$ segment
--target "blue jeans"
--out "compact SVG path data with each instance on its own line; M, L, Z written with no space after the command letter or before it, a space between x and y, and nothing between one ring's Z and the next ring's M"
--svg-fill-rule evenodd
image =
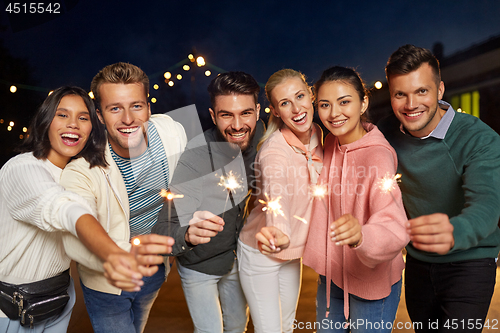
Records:
M416 332L481 332L486 318L495 286L497 266L494 258L488 258L436 264L423 262L407 255L406 259L405 280L405 292L407 309L414 326Z
M237 265L237 261L233 264L233 268L230 272L223 276L209 275L181 266L177 260L177 266L181 281L185 297L195 329L195 333L220 333L225 332L238 333L245 332L248 319L248 309L245 297L241 288Z
M330 300L330 315L325 319L326 307L326 277L320 275L318 281L316 316L318 327L318 333L333 332L350 332L382 332L391 333L400 299L402 282L400 280L392 286L390 295L385 298L378 300L368 300L349 294L349 320L347 323L344 316L344 294L343 290L330 281L331 285Z
M143 332L145 326L149 315L150 310L162 284L165 282L165 265L161 264L157 273L152 276L143 278L144 284L139 292L128 292L122 291L121 295L117 295L96 291L88 288L81 283L85 304L95 333L107 332L128 333L136 333Z
M73 279L71 277L68 293L70 298L62 313L56 317L47 319L35 325L33 329L28 326L22 327L19 320L12 320L8 318L0 318L0 333L57 333L66 332L68 327L72 311L76 300L76 296Z

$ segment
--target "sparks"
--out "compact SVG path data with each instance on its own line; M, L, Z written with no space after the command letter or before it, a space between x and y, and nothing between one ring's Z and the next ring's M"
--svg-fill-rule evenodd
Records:
M231 169L226 177L222 175L221 177L220 175L220 181L218 185L223 187L228 191L234 193L238 189L242 187L241 182L236 174L235 175Z
M314 198L318 198L320 199L324 198L327 194L328 192L328 188L326 184L320 184L322 185L315 184L310 187L311 193L311 194Z
M393 176L388 173L387 173L384 177L379 180L379 187L382 193L390 193L397 186L397 182L399 182L401 177L401 174L397 174Z
M139 238L134 238L132 242L133 245L136 246L140 245L140 243L141 243Z
M182 198L185 196L181 194L174 194L168 190L162 189L160 193L161 196L165 198L165 199L170 201L176 198Z
M283 216L284 218L284 213L281 208L281 203L280 205L279 200L282 198L279 195L276 199L272 200L271 201L269 197L266 192L265 195L267 201L266 201L259 199L259 202L265 206L262 209L262 211L267 211L267 213L273 213L275 217L279 215Z
M304 218L300 217L296 215L292 216L305 224L308 224L307 220Z

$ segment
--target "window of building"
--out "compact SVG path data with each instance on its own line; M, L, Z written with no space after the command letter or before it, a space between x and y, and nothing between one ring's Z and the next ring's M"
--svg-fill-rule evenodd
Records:
M480 96L479 91L472 91L474 92L469 92L452 96L451 99L451 105L456 111L470 114L480 119Z

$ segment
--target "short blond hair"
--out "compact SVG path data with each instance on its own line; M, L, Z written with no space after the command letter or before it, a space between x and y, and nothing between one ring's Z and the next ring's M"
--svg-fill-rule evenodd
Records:
M105 83L124 84L128 84L139 83L143 84L146 98L149 93L149 80L147 75L138 67L129 63L119 62L105 67L93 78L91 85L91 90L94 96L96 106L99 110L101 108L100 103L101 101L99 91L101 85Z

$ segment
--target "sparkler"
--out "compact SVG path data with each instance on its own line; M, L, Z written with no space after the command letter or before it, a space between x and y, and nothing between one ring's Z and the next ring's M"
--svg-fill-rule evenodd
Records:
M281 208L281 203L280 205L279 201L281 198L281 196L279 196L275 199L274 200L270 200L269 196L265 192L265 196L267 200L267 201L260 199L259 198L259 202L265 206L262 209L262 211L267 211L267 213L272 213L275 217L279 215L280 215L286 218Z
M228 176L221 175L220 178L218 185L224 188L227 192L224 208L222 216L222 219L224 219L224 215L226 210L226 206L229 198L229 194L231 193L235 194L236 190L242 187L242 182L234 172L231 169L227 175Z
M396 187L397 183L401 181L401 174L395 174L394 176L388 173L386 173L384 177L379 180L378 184L380 189L382 193L389 193L396 204L398 204L392 192Z
M167 229L168 236L172 236L170 235L171 215L171 208L172 200L176 198L182 198L185 196L181 194L175 194L168 190L162 189L160 193L161 196L167 201L168 205L168 231Z
M323 203L326 213L328 210L325 201L323 200L326 195L328 195L328 188L327 184L315 184L310 187L310 192L313 199L318 199Z
M292 216L305 224L308 224L308 221L304 218L300 217L296 215Z
M286 217L283 212L281 208L281 204L279 202L282 196L278 196L275 200L271 200L267 194L268 193L264 193L267 200L267 201L260 199L258 201L265 206L262 209L262 211L266 211L266 213L272 213L275 217L279 215L283 216L286 220ZM269 241L270 243L270 247L273 251L277 249L274 243L274 239L270 239Z
M131 243L132 243L132 247L130 253L134 255L134 256L137 255L138 246L141 244L139 243L141 243L139 238L134 238Z

